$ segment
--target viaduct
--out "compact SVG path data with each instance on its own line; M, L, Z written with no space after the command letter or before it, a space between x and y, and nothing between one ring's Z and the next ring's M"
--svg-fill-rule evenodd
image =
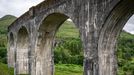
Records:
M62 24L63 22L69 18L73 21L77 28L79 29L80 35L84 49L84 56L83 67L84 71L83 75L117 75L117 67L116 46L117 38L128 19L133 15L134 11L134 0L46 0L41 3L40 4L29 9L29 11L24 14L20 17L8 27L8 66L16 68L15 69L15 75L25 74L32 75L54 75L54 63L52 47L52 43L56 33L58 29Z

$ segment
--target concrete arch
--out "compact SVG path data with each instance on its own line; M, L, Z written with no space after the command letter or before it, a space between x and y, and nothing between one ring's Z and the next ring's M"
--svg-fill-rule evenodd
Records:
M29 62L28 58L29 44L29 35L26 28L23 26L19 29L19 30L17 34L17 49L15 53L15 60L16 58L15 63L16 63L15 66L16 70L16 74L29 74L29 63L27 62Z
M8 51L8 62L11 62L9 63L8 64L9 67L14 67L14 56L15 48L14 44L15 46L14 36L12 32L10 32L8 36L9 40L8 41L8 48L9 46Z
M57 31L64 21L66 21L69 17L63 14L59 13L55 13L48 15L43 21L40 26L38 32L38 38L35 52L36 54L36 71L35 75L46 75L44 74L50 75L54 75L54 62L53 55L52 46L55 35Z
M50 27L49 26L52 26L52 27L55 28L55 27L53 27L53 24L54 26L60 27L60 26L56 26L61 24L70 17L66 16L65 14L59 13L58 12L57 13L50 13L50 14L48 14L48 15L44 17L40 25L39 25L39 29L38 30L41 31L41 30L44 30ZM52 25L50 25L51 23ZM45 28L45 29L42 29ZM59 23L57 24L57 23ZM48 25L49 24L49 25ZM56 25L55 25L56 24ZM57 28L56 28L57 29ZM51 31L51 30L50 31Z
M116 48L117 38L119 35L125 24L128 20L133 14L134 8L134 1L132 0L122 0L113 10L108 17L104 25L103 24L103 28L101 30L100 37L99 35L98 49L99 65L99 74L102 75L116 75L117 73L117 65Z

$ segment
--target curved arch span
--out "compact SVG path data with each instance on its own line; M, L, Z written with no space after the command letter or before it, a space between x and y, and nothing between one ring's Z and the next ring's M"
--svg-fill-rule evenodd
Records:
M98 44L98 48L99 64L99 74L102 75L116 75L117 73L117 65L116 48L117 38L119 35L125 24L128 20L133 14L134 8L134 1L132 0L122 0L113 10L108 17L102 29L101 30L101 31Z
M54 38L56 33L59 28L69 17L63 14L58 13L54 13L49 15L43 20L43 21L40 26L38 31L38 35L36 49L35 48L36 52L35 50L36 56L36 75L46 75L44 74L50 75L54 75L54 63L53 54L52 47Z

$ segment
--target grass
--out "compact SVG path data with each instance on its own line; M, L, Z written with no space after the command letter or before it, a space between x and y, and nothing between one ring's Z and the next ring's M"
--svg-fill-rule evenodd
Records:
M8 27L16 18L16 17L11 15L7 15L1 18L0 19L0 46L2 44L7 45L7 31Z
M83 70L82 66L78 65L70 64L56 64L55 67L55 75L83 75Z
M61 26L58 31L56 35L57 38L70 38L68 37L74 38L78 38L79 36L79 30L75 27L74 23L67 21L65 21Z
M55 67L55 75L83 75L83 69L81 65L67 64L56 64ZM14 73L13 68L8 68L6 64L0 63L0 75L14 75L14 74L13 71ZM29 75L27 74L18 74L21 75Z
M0 63L0 75L14 75L14 73L13 68L8 68L8 66L6 64Z
M7 33L7 27L17 18L11 15L7 15L3 17L0 19L0 34L4 34L7 35L4 33Z

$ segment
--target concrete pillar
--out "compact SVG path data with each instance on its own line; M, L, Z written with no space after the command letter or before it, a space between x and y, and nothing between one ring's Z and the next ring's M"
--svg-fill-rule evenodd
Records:
M9 33L8 38L8 52L7 50L8 54L7 53L8 61L8 65L9 67L13 67L14 69L14 63L15 65L14 60L15 62L14 58L15 46L14 45L15 41L14 43L14 38L13 33Z
M53 75L53 71L54 63L52 57L52 52L51 48L52 44L52 40L51 37L44 37L42 41L42 39L38 39L39 43L38 41L38 46L36 52L36 56L37 54L36 59L36 74L34 75ZM47 36L46 34L45 36Z
M29 69L28 64L29 66L28 62L29 58L28 60L28 52L29 48L28 50L29 45L28 38L28 33L25 27L22 27L19 31L17 37L17 45L16 43L17 47L15 54L17 54L15 56L16 60L15 63L16 61L15 65L16 69L16 73L17 75L20 74L29 74Z

